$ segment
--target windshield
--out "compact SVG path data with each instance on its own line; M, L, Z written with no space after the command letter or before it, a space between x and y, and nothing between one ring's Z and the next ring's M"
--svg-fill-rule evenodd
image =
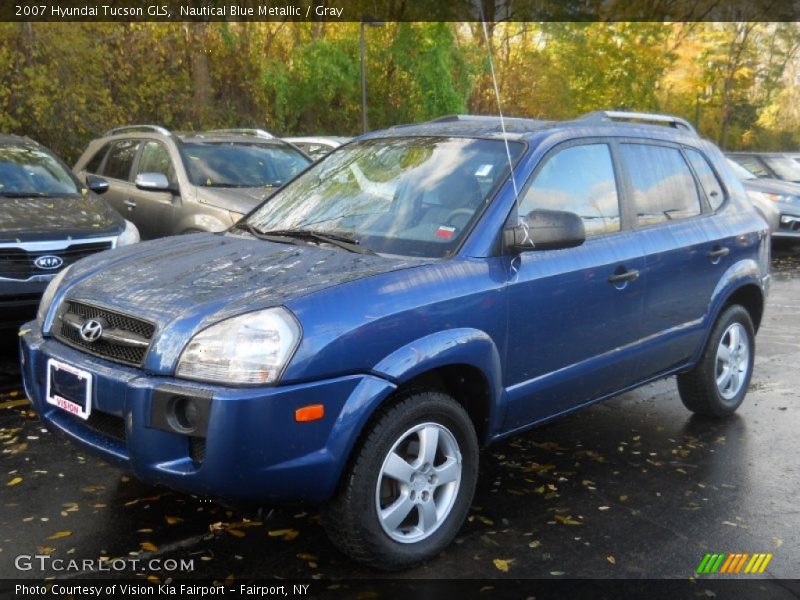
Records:
M727 161L730 168L733 172L735 176L741 180L756 179L757 176L738 163L733 160L728 158Z
M431 137L373 139L345 146L333 152L273 197L247 219L247 224L262 232L281 230L302 230L348 237L376 252L419 257L442 258L453 252L495 190L508 177L509 165L504 142L499 140ZM508 144L512 160L516 160L525 147L515 142Z
M777 174L780 179L795 182L800 182L800 164L793 160L787 157L763 157L763 159L770 168Z
M40 148L32 146L1 145L0 150L0 195L11 196L54 196L75 195L79 194L78 185L64 166L52 155Z
M292 147L274 144L233 142L193 142L182 145L182 152L190 180L196 185L208 187L275 187L283 185L308 165L311 161Z

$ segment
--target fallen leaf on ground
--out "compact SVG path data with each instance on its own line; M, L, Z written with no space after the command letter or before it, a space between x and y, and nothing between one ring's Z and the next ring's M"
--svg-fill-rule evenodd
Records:
M13 486L17 485L23 481L24 480L20 477L16 477L12 479L7 483L7 486Z
M606 557L609 563L614 564L616 564L616 560L614 556L612 555L610 555Z
M156 546L150 542L143 542L140 544L141 550L148 552L157 552L158 550L157 546Z
M583 523L574 519L570 516L560 515L554 515L554 519L564 524L573 526L578 525L582 525Z
M232 528L227 528L226 530L229 534L239 538L244 537L245 537L246 533L238 529Z
M60 531L53 534L46 539L50 540L54 540L63 538L68 537L72 535L72 531Z
M0 403L0 409L7 409L19 407L29 404L29 401L26 399L16 400L8 401Z
M500 559L494 559L493 562L494 566L499 570L503 572L509 572L509 565L512 560Z
M291 529L280 529L276 530L272 530L268 531L268 537L282 537L285 541L290 541L298 537L299 533L298 531Z
M165 516L165 519L168 525L174 525L183 522L183 519L178 517L172 516Z

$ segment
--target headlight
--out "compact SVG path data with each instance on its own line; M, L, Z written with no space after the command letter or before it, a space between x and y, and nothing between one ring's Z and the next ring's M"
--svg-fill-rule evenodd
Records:
M37 320L42 327L43 325L51 304L58 288L64 277L71 267L71 266L59 272L48 284L41 299L37 313Z
M299 342L301 334L300 326L291 312L281 306L224 320L196 334L183 350L176 371L176 377L208 382L240 384L271 384L277 382Z
M750 195L764 200L768 200L774 202L800 202L800 198L798 196L790 195L778 194L763 192L758 192L752 191Z
M125 229L118 237L116 246L119 247L136 243L140 241L140 235L138 229L132 222L125 220Z

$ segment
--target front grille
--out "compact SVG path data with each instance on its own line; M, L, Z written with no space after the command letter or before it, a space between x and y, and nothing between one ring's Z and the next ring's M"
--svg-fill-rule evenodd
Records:
M149 322L117 312L76 302L66 301L54 326L53 334L59 341L93 355L116 362L139 367L142 366L149 347L141 347L131 346L102 339L92 342L85 341L80 335L78 329L70 325L65 320L65 316L76 317L82 322L91 319L102 319L112 328L137 335L151 342L156 326Z
M66 415L75 423L85 427L105 437L113 439L124 444L126 440L124 418L100 411L95 410L90 413L89 419L85 420L81 419L72 415Z
M197 437L189 437L189 455L194 462L200 464L204 461L206 453L206 439Z
M82 243L75 243L61 250L49 251L29 251L22 248L0 248L0 277L14 279L25 280L35 275L48 275L68 266L80 259L95 253L106 250L111 249L111 242ZM63 266L58 269L49 270L40 268L35 265L36 259L43 256L58 256L63 262Z

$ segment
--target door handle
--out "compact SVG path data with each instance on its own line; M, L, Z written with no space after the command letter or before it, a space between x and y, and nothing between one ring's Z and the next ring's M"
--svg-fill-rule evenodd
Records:
M639 270L634 269L630 269L623 272L619 273L613 275L608 278L609 283L615 284L632 281L638 278L640 274Z
M707 253L706 256L710 259L714 260L716 259L720 259L726 256L730 253L730 249L726 247L720 247Z

